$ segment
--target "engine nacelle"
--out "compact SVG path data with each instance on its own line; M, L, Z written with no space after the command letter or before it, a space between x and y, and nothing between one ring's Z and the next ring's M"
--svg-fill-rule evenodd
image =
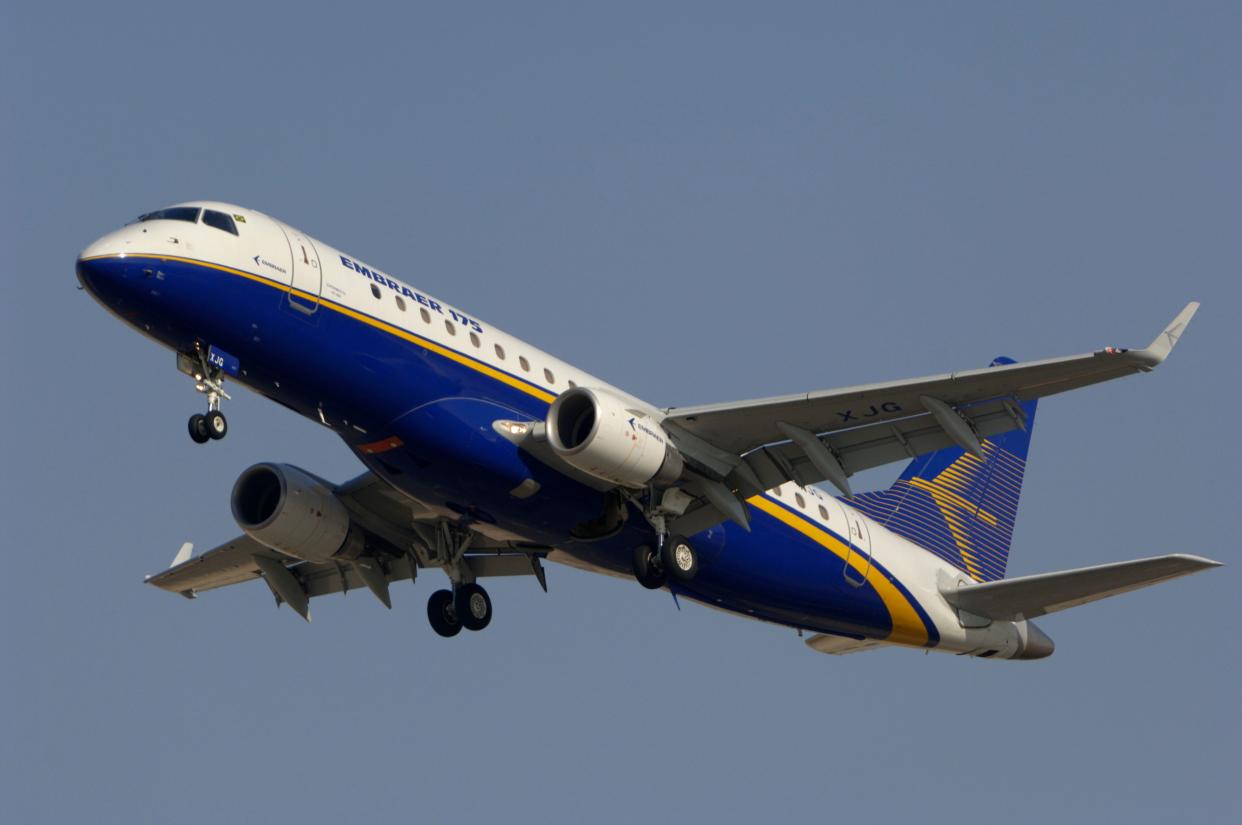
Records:
M650 484L669 486L681 477L685 463L659 423L640 410L627 408L621 399L605 391L579 387L567 390L552 403L546 421L546 432L549 444L560 457L573 467L597 478L631 488L640 488Z
M354 557L361 552L363 543L360 531L354 528L348 511L327 485L297 467L282 464L260 463L244 471L233 486L231 506L235 521L248 536L267 547L294 558L314 562L324 562L335 557Z

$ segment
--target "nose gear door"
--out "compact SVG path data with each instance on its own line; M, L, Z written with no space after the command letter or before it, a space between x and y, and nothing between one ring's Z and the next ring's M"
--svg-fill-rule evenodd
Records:
M310 239L293 229L281 225L291 252L291 285L288 295L289 304L294 308L308 315L315 313L318 309L322 287L322 270L316 248Z

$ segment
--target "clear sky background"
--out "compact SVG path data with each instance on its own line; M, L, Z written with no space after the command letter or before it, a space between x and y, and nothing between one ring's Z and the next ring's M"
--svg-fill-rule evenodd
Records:
M1242 804L1237 441L1242 203L1242 14L1236 4L398 4L116 3L5 3L0 14L0 236L7 259L0 310L0 655L0 818L7 822L375 822L896 821L1223 821ZM308 627L255 582L189 602L142 585L188 538L204 549L236 534L227 499L235 476L256 460L288 461L342 481L360 466L328 431L243 391L228 407L230 437L202 448L188 441L184 420L202 404L167 353L116 321L74 287L73 258L89 241L150 209L191 198L223 198L268 212L658 404L686 405L907 377L1119 345L1144 346L1190 298L1204 305L1171 361L1155 373L1050 399L1041 406L1009 572L1023 574L1177 551L1211 555L1229 567L1040 620L1059 648L1044 662L994 662L899 650L836 658L806 650L793 632L690 606L622 581L551 567L547 596L530 579L490 583L497 615L488 631L443 641L428 628L423 605L439 574L396 585L391 614L364 592L318 600ZM861 487L888 485L897 466L867 474Z

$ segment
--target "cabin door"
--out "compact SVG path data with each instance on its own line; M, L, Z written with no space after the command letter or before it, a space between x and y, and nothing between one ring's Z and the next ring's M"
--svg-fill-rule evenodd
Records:
M288 296L289 303L294 308L309 315L315 313L319 306L322 284L322 272L319 258L313 242L307 237L289 227L282 227L289 244L291 255L291 286Z

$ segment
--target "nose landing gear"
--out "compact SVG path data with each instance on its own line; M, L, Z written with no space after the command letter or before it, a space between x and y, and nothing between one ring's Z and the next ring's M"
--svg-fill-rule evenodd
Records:
M191 438L195 443L203 444L210 440L218 440L224 438L229 430L227 420L220 410L221 399L232 399L223 388L225 370L217 364L199 347L193 356L178 355L178 366L194 378L196 391L207 396L208 410L206 414L193 414L188 421L188 431Z
M191 439L197 443L205 443L209 440L215 440L222 439L227 433L227 419L218 409L210 411L206 414L193 414L188 421L188 428Z

